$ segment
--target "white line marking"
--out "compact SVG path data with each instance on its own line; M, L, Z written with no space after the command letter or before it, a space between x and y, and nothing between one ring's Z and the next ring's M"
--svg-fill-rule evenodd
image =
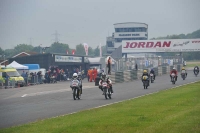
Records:
M24 97L28 95L26 94L23 95L23 96L20 97Z
M67 89L53 90L49 91L45 91L33 93L25 94L20 97L34 96L42 95L55 93L62 92L71 91L71 88L65 88ZM82 89L85 89L93 88L93 86L86 86ZM87 87L88 88L86 88L86 87Z

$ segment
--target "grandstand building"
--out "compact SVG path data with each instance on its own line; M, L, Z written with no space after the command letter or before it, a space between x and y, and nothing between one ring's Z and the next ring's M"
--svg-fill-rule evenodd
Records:
M122 45L122 40L147 40L148 38L148 25L144 23L132 22L127 22L123 23L118 23L114 24L114 26L115 32L111 34L113 35L108 37L106 39L106 46L107 54L110 54Z

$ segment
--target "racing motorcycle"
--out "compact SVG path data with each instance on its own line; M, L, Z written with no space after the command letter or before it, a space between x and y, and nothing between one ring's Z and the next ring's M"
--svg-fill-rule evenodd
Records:
M71 86L72 88L73 94L73 98L74 100L82 98L81 97L81 93L80 84L78 80L76 79L75 78L72 82Z
M150 73L150 78L152 84L154 81L154 74L152 73Z
M195 67L194 73L196 77L197 77L197 76L199 73L198 69L196 68Z
M181 73L181 76L184 81L186 77L186 74L185 73Z
M111 90L109 84L105 81L103 81L102 84L102 89L104 93L105 97L105 99L108 99L108 96L110 100L111 98L111 94L112 96Z
M172 80L172 84L175 84L176 80L175 75L175 73L173 73L171 74Z
M149 83L148 76L143 76L142 78L144 89L147 89L149 85Z

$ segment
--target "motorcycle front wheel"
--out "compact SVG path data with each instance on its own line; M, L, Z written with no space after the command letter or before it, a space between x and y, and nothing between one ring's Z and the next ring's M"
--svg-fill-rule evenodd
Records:
M108 99L107 88L104 88L104 91L105 99Z
M75 88L73 88L73 99L76 100L78 93L77 91L79 90Z

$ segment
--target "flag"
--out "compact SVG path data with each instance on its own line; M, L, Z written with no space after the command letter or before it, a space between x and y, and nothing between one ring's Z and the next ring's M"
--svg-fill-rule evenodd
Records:
M101 42L99 47L100 53L100 57L102 57L102 53Z
M85 51L86 55L88 55L88 44L87 43L83 43L83 44Z
M76 54L75 53L75 50L72 50L72 55Z

